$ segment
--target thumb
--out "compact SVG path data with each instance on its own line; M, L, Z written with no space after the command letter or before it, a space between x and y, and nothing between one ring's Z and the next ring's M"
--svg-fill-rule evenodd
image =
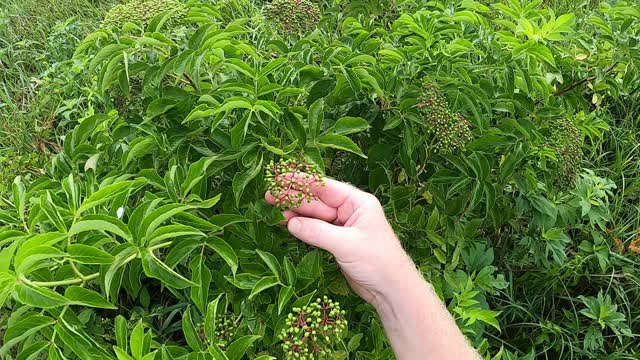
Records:
M353 241L357 240L357 230L353 228L337 226L315 218L295 217L288 221L288 231L297 238L308 244L331 252L334 256L338 257L346 252L349 247L353 246Z

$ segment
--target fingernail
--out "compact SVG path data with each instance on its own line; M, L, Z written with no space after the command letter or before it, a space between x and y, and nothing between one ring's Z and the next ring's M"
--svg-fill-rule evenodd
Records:
M290 232L295 234L298 233L301 228L301 224L302 225L298 219L292 218L294 219L289 220L288 224L288 228Z

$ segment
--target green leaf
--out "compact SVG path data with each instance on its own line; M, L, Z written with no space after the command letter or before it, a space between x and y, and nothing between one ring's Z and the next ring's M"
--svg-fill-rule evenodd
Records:
M134 360L134 358L128 355L126 351L116 346L113 346L113 348L118 360Z
M318 81L313 85L309 91L309 95L307 101L307 106L311 106L313 104L318 100L330 94L336 86L336 79L323 79Z
M128 246L117 254L113 263L109 267L104 277L105 288L107 293L107 297L113 295L110 293L111 289L112 283L118 272L121 268L134 259L138 256L138 252L136 248L132 246Z
M209 166L215 159L215 157L210 157L208 158L202 158L195 162L190 165L189 168L186 179L184 181L181 185L181 189L183 196L186 196L191 190L195 186L201 181L206 174L206 171Z
M232 110L239 109L245 109L250 110L254 107L253 106L250 101L243 99L237 99L233 100L225 101L225 103L216 110L216 114L224 112L228 112Z
M108 265L112 263L115 259L115 257L108 253L96 247L82 244L72 244L67 247L67 252L72 259L76 262L84 264L97 264Z
M216 327L217 313L218 305L220 301L224 294L220 294L217 298L208 304L207 307L204 326L205 326L205 333L210 342L214 342L216 337L215 333L217 326Z
M65 289L65 297L75 305L79 305L97 308L108 309L116 309L118 308L107 301L98 293L92 290L88 289L78 286L70 286Z
M24 221L24 215L26 204L26 192L24 184L22 182L22 178L19 176L15 178L15 179L12 185L13 199L14 205L17 211L20 218Z
M209 108L207 104L202 104L192 110L182 122L184 124L194 120L206 118L211 118L220 113L215 109Z
M266 76L277 69L283 65L287 62L287 59L283 57L279 58L277 58L271 61L265 66L261 69L259 73L258 78L261 78Z
M496 318L500 313L492 310L477 308L472 308L470 309L466 309L464 310L466 317L468 317L466 324L469 325L473 324L477 319L493 327L500 332L500 327L498 322Z
M174 271L156 257L150 249L141 250L141 258L144 271L147 276L158 279L166 286L176 289L183 289L192 286L197 286L199 285L190 281Z
M115 319L115 333L117 346L122 349L126 352L128 351L128 342L127 338L128 336L127 321L122 315L118 315Z
M99 52L94 57L89 65L89 73L93 73L96 67L109 58L129 47L128 45L120 44L110 44L101 48Z
M73 225L69 231L67 236L72 236L89 231L95 231L108 232L119 236L128 241L133 241L132 236L127 227L122 221L114 217L106 215L87 215Z
M200 286L191 287L191 298L202 314L204 314L206 310L206 304L208 300L209 288L212 277L211 272L205 263L205 257L201 255L197 255L191 262L192 278L192 282L197 284Z
M90 343L80 330L76 329L71 329L71 324L69 324L65 321L60 321L55 325L54 329L57 335L68 348L72 350L77 357L82 360L93 360L96 356L95 350L95 344Z
M254 69L250 66L241 60L234 58L232 58L227 60L226 66L228 67L236 70L251 78L255 78L256 77L256 73Z
M130 340L131 353L136 360L140 360L142 358L144 351L144 331L143 322L139 321L136 325L132 331L131 335Z
M332 134L328 134L320 137L317 142L317 145L321 147L327 147L350 152L358 155L364 158L368 158L355 143L351 139L347 137L342 135Z
M143 356L142 360L154 360L158 351L159 350L155 350L155 351L149 353L144 356Z
M152 119L167 112L176 106L178 102L177 100L165 98L160 98L151 102L146 109L146 113L147 119Z
M287 280L287 283L291 286L295 286L297 279L297 277L296 268L288 257L285 257L284 262L285 272Z
M260 160L255 162L253 166L241 172L236 173L233 179L232 184L233 193L236 201L236 206L239 206L241 198L243 194L245 189L248 185L250 181L258 175L262 169L263 158L260 156Z
M50 191L48 189L40 198L40 207L52 224L57 228L59 232L66 232L67 228L66 224L60 213L59 208L55 203L52 196Z
M283 309L286 305L294 293L294 288L291 286L284 286L286 287L281 287L278 297L278 315L280 315L281 314Z
M209 354L213 356L213 360L227 360L229 359L224 352L220 349L218 345L214 343L209 346Z
M182 327L185 339L190 348L194 351L202 351L202 345L199 338L198 333L193 323L191 315L190 307L187 307L184 312L182 318Z
M123 157L122 165L125 169L132 161L152 152L156 145L156 140L150 136L146 136L148 137L138 138L131 142L129 149Z
M184 236L204 237L206 235L199 230L193 227L185 225L168 225L159 228L156 230L143 241L143 244L146 244L150 246L161 243L164 240L176 238Z
M16 282L16 279L13 273L4 272L0 272L0 308L2 308L7 299L12 292L14 286Z
M3 338L3 345L0 349L0 356L4 355L15 345L20 343L35 333L45 328L55 324L55 320L49 317L40 315L33 314L24 317L7 327L6 331Z
M32 306L37 308L48 309L68 305L69 301L57 292L44 288L24 283L17 283L14 287L13 294L17 301L23 304Z
M63 252L56 248L51 246L34 246L36 247L31 247L24 251L20 250L15 259L15 265L17 275L24 275L41 268L46 267L51 259L59 258L64 256Z
M319 253L316 249L306 254L300 262L297 267L296 272L299 278L311 279L315 279L319 277L321 273L320 264L320 258Z
M293 136L292 140L294 141L297 140L300 145L304 147L307 141L306 132L300 120L293 112L289 111L284 113L285 126Z
M209 220L209 222L221 228L225 227L232 224L250 221L243 216L235 214L219 214L212 216Z
M25 347L19 354L15 360L35 360L39 358L39 354L44 350L50 347L51 343L52 342L43 340L34 343L29 346Z
M111 118L109 115L103 114L95 114L87 117L81 120L80 124L74 129L73 134L73 141L74 147L78 147L78 146L87 142L87 140L93 133L99 124Z
M231 360L241 360L248 348L252 343L261 338L261 336L253 335L248 335L240 338L232 343L228 348L226 352L226 356Z
M261 258L267 265L275 276L276 276L279 280L282 269L281 271L281 266L276 257L270 253L259 250L255 250Z
M173 204L169 204L160 207L149 214L145 216L142 225L142 229L144 232L144 234L148 239L152 233L165 221L177 214L193 208L195 207L191 205Z
M264 277L259 280L254 286L248 299L251 299L261 292L267 289L279 284L279 281L277 277L273 276L268 276L270 277Z
M308 120L309 133L312 139L314 139L319 135L322 125L324 121L324 99L319 99L311 105L309 109Z
M370 128L369 123L365 119L358 117L342 117L334 124L333 129L333 133L341 135L346 135L361 132Z
M316 294L317 290L313 290L313 291L299 298L292 304L292 308L301 307L308 305L311 299Z
M251 290L261 278L258 276L248 273L244 273L233 276L235 277L225 276L225 279L231 283L238 288L245 290Z
M207 239L206 244L213 250L221 256L225 262L229 265L231 269L233 274L235 274L237 270L238 266L238 259L236 254L232 247L228 243L222 239L216 236L212 236Z
M91 195L81 204L77 211L79 214L109 201L122 193L132 190L144 184L145 182L141 180L127 180L108 185L102 188Z

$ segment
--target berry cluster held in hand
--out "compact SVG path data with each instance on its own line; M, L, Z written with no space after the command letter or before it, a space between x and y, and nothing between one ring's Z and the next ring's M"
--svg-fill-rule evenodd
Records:
M168 22L179 22L187 15L188 9L186 5L174 0L133 0L133 1L113 7L107 14L104 21L104 25L111 25L120 26L127 22L145 25L152 19L159 14L165 11L172 11Z
M458 150L464 150L467 143L472 139L470 122L459 113L455 113L449 109L449 104L441 90L436 86L432 84L427 84L424 87L421 99L417 105L421 110L424 115L428 133L433 135L436 141L434 146L439 153L451 153Z
M278 162L271 161L266 167L266 176L267 189L271 195L275 197L275 205L282 210L300 207L305 202L309 203L313 200L317 200L317 196L313 192L312 188L318 186L323 186L324 182L322 174L318 171L316 166L303 160L289 159L282 159Z
M275 0L265 7L265 14L267 18L275 23L285 31L291 34L303 34L308 32L317 26L321 16L320 10L317 4L309 0Z
M323 299L318 298L315 302L301 308L294 308L292 313L288 314L287 321L289 327L281 332L280 338L284 343L282 346L286 359L328 359L335 348L335 343L340 340L347 327L347 321L344 319L345 311L340 309L339 303L331 300L325 296Z

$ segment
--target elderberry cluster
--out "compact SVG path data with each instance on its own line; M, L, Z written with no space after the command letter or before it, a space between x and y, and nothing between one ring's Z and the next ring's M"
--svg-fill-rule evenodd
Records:
M266 167L266 176L267 190L275 199L275 205L282 210L300 207L305 202L310 202L318 198L312 191L312 186L324 186L323 176L318 170L316 166L303 160L291 159L282 159L278 162L271 161Z
M470 122L461 115L450 110L448 102L441 90L436 86L432 84L425 84L420 101L417 105L423 113L427 127L427 133L434 136L436 141L434 146L439 153L451 153L459 150L463 150L468 142L472 139Z
M165 11L172 11L168 22L179 22L186 17L188 10L187 6L175 0L133 0L127 3L118 5L112 8L107 14L104 20L104 25L109 25L122 26L124 23L129 22L145 25L147 25L152 18Z
M288 329L283 330L280 335L280 339L284 342L282 346L286 359L299 359L304 360L329 359L335 347L335 343L340 340L347 327L347 321L344 319L345 311L341 309L338 302L334 302L325 296L323 299L318 298L315 302L301 308L293 308L293 312L288 315L287 321L290 325Z
M216 321L215 342L219 347L223 349L227 347L232 341L236 332L237 327L232 315L228 316L220 315Z
M550 121L548 125L550 132L545 145L555 151L562 176L558 181L558 185L562 187L568 186L574 183L581 170L581 163L583 158L582 143L582 136L579 130L571 119L565 118L557 118Z
M290 34L303 34L308 32L317 26L321 16L320 10L317 4L309 0L275 0L264 7L265 15L269 20L273 22L286 32Z
M201 341L204 342L214 343L223 350L232 342L238 328L235 319L236 319L234 314L227 315L221 314L216 317L216 323L215 336L213 339L209 339L205 332L205 326L204 322L197 323L197 331Z

